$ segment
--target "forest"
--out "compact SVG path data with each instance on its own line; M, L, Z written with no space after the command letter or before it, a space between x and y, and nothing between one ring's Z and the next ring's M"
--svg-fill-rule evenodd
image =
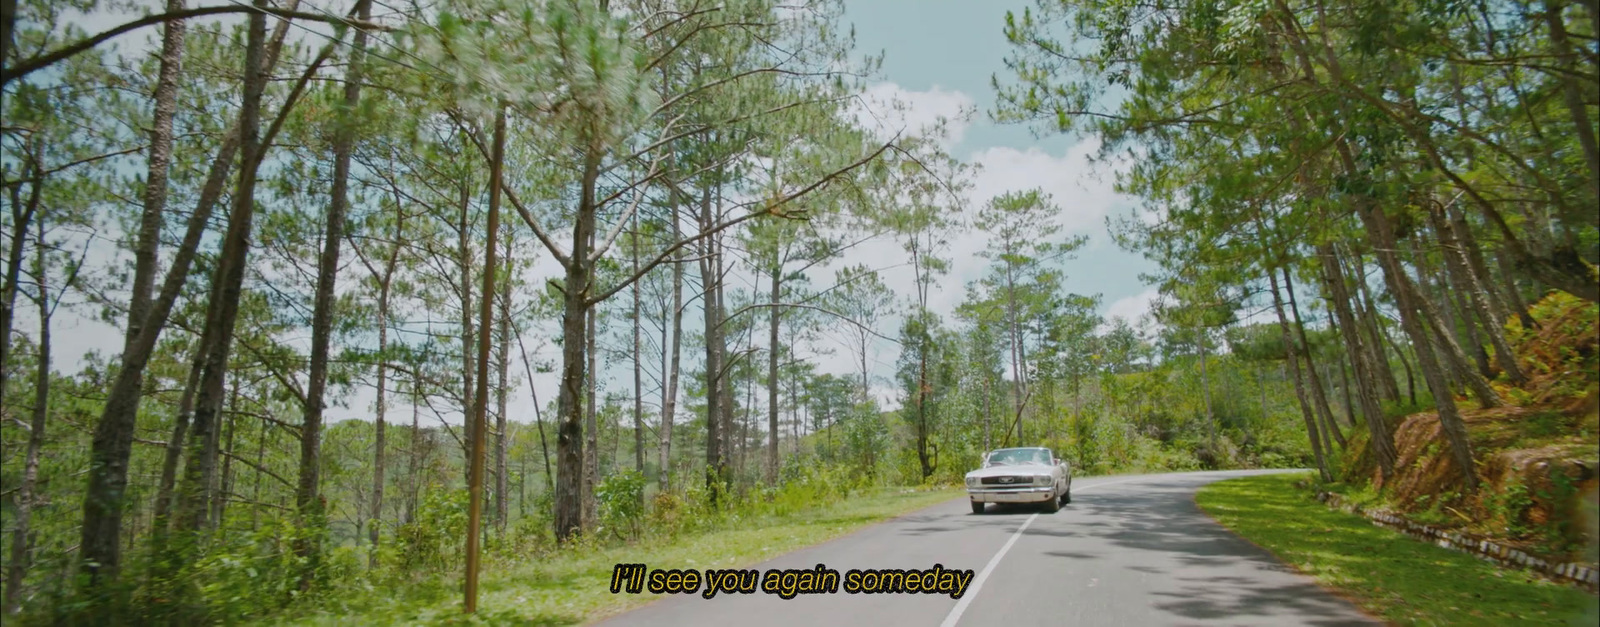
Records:
M464 585L472 612L480 567L651 541L776 510L802 511L879 490L955 485L993 447L1050 446L1081 475L1236 468L1312 468L1320 477L1485 506L1495 451L1517 443L1478 436L1488 422L1550 416L1568 459L1593 455L1600 283L1600 11L1593 0L1228 0L1042 0L991 25L1011 43L984 115L1037 133L1093 138L1136 210L1093 226L1158 267L1143 279L1160 290L1147 317L1106 316L1102 295L1078 293L1064 267L1089 241L1060 217L1068 199L1031 187L975 199L974 168L948 151L949 119L906 125L903 102L868 100L883 57L858 48L842 0L230 0L220 3L4 0L0 328L0 519L4 612L41 625L261 621L402 580ZM63 351L82 321L117 331L82 356ZM978 258L953 256L952 240L982 238ZM958 264L981 264L977 281L954 281ZM953 288L960 304L941 311L934 295Z

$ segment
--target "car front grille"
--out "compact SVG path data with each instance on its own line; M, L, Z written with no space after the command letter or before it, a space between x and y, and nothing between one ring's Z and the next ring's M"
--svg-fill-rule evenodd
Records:
M996 477L983 477L980 481L982 485L1000 485L1004 486L1015 485L1031 485L1033 481L1033 476L1000 476Z

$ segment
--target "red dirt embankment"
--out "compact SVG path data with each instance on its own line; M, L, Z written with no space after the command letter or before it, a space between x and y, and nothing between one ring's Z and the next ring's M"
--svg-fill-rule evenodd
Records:
M1514 317L1506 326L1509 341L1530 380L1522 386L1511 386L1503 380L1492 383L1507 401L1506 406L1482 410L1469 399L1458 399L1474 450L1481 487L1474 495L1463 495L1459 472L1442 435L1436 412L1423 412L1405 417L1394 434L1399 457L1395 475L1383 486L1384 500L1393 508L1427 524L1454 528L1551 557L1594 560L1595 539L1600 533L1595 512L1600 499L1600 320L1600 307L1560 293L1553 293L1531 308L1538 327L1524 330ZM1365 477L1377 488L1380 478L1363 447L1353 443L1345 467L1351 477Z

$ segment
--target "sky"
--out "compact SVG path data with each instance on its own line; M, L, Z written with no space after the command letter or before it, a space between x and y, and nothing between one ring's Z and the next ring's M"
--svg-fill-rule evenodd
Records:
M1088 159L1098 146L1091 140L1057 134L1038 139L1025 126L996 124L988 118L995 99L990 80L997 73L1006 81L1004 59L1010 48L1002 32L1006 10L1020 11L1030 3L1024 0L846 0L846 21L853 24L860 55L884 53L881 75L872 80L866 99L877 114L887 111L885 99L900 99L910 106L903 119L889 121L883 131L892 132L896 123L913 130L942 116L955 117L967 109L977 113L951 127L944 147L955 157L980 168L966 199L966 209L973 212L994 195L1038 187L1051 194L1059 210L1060 237L1087 235L1088 243L1064 266L1066 291L1101 297L1101 313L1134 321L1147 311L1156 291L1139 279L1140 273L1155 270L1152 262L1118 248L1107 235L1106 218L1131 213L1135 201L1113 191L1114 172L1106 165L1091 165ZM121 329L97 319L96 311L86 308L57 313L54 356L59 372L78 372L88 351L115 354L121 346ZM950 236L951 273L936 283L929 307L948 319L965 294L965 285L984 274L988 261L978 256L987 241L979 232ZM812 269L813 286L830 286L834 270L858 263L881 271L882 280L904 300L915 292L906 256L895 244L855 247L835 263ZM869 351L874 393L887 409L897 406L898 393L891 384L897 349L892 342L880 341ZM329 419L369 418L374 391L362 386L328 410ZM555 361L554 323L524 331L530 358ZM845 375L860 371L855 359L844 346L835 346L831 355L818 356L819 371ZM148 29L116 39L114 45L125 54L146 54L159 39L159 29ZM631 390L631 362L602 366L610 390ZM520 384L509 411L513 420L533 418L534 402ZM543 406L556 396L555 374L537 374L534 387ZM83 26L93 33L127 19L121 15L92 15ZM554 261L546 258L532 269L532 280L558 275ZM895 336L900 320L891 317L881 323L880 334ZM31 330L37 323L23 310L17 328ZM685 368L693 368L699 351L685 350ZM439 417L445 422L460 424L460 414ZM343 3L319 1L318 6L331 7ZM696 328L697 321L685 320L685 329ZM736 285L750 279L735 275Z
M1106 165L1092 166L1087 159L1098 146L1091 140L1057 134L1037 139L1026 125L995 124L988 116L996 101L990 78L1008 79L1003 61L1011 50L1002 30L1007 11L1020 12L1032 4L1030 0L847 0L845 19L854 25L858 47L865 53L884 52L883 79L873 90L895 93L913 105L913 115L952 115L962 106L977 106L978 114L955 134L960 139L950 148L954 157L982 166L972 191L972 210L995 194L1038 186L1052 194L1061 211L1059 218L1064 234L1088 235L1089 243L1066 266L1068 291L1086 295L1102 295L1102 314L1134 319L1145 312L1156 290L1139 280L1140 273L1155 271L1155 265L1136 253L1124 252L1110 240L1105 217L1130 213L1135 201L1113 192L1113 173ZM968 245L953 249L955 282L943 302L952 305L963 295L959 286L982 275L985 261L975 256L982 239L953 238Z

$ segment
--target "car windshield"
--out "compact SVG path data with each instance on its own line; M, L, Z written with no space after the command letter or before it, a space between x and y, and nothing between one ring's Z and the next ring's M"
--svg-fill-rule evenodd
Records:
M1051 462L1049 453L1043 449L1003 449L992 452L987 459L986 466L994 466L1028 464L1043 464L1047 465Z

